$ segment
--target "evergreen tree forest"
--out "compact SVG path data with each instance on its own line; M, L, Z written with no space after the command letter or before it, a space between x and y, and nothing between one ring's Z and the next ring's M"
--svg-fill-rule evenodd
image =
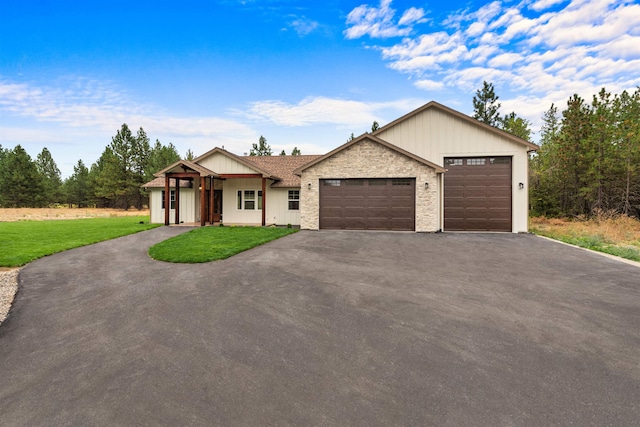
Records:
M530 158L530 202L532 214L559 217L591 216L601 212L627 215L640 218L640 87L632 93L625 91L620 94L612 94L603 89L589 101L575 95L568 99L565 109L561 111L553 104L544 115L540 136L540 149Z
M127 209L133 207L140 209L148 203L148 193L141 185L153 179L153 173L181 159L173 144L163 145L157 139L153 147L142 127L134 134L127 125L123 124L97 161L89 167L80 159L73 169L73 174L64 180L49 150L45 148L33 160L20 144L11 149L5 149L0 144L0 207L7 208L36 207L45 207L55 205L66 205L78 207L87 207L91 206Z

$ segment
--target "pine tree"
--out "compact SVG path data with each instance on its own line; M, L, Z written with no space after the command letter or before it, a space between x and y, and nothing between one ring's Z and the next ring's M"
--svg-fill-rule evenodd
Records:
M301 155L301 150L300 150L296 147L295 146L291 153L292 156L297 156Z
M264 136L260 136L258 144L254 143L250 151L250 156L271 156L272 154L271 148L267 142L266 138Z
M531 131L530 127L531 123L527 120L517 116L515 112L505 115L502 120L501 118L500 126L503 130L523 139L527 141L531 142Z
M53 203L62 201L62 186L61 173L51 154L46 147L36 156L36 165L43 178L43 185L42 204L47 205Z
M70 206L75 205L78 207L87 207L90 203L90 199L91 189L89 177L89 171L80 158L74 168L74 173L65 181L65 185L67 200L67 202Z
M175 146L171 142L166 146L160 143L160 141L156 139L154 146L150 150L145 172L145 183L153 179L155 173L176 162L181 159Z
M483 85L482 89L477 90L473 100L474 113L473 117L478 120L492 126L497 126L500 122L500 116L499 111L501 104L497 102L499 98L495 93L494 85L483 80Z
M2 184L2 206L11 208L34 207L40 207L44 206L43 194L44 190L44 179L38 168L26 151L19 144L14 149L5 151L2 155L2 166L0 169L0 181Z

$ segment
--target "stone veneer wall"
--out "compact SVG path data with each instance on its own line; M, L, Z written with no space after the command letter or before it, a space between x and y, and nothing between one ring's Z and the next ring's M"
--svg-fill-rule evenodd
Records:
M417 232L434 232L439 230L439 203L438 184L439 178L433 168L401 154L369 139L364 139L305 170L301 177L301 229L319 230L319 179L373 178L416 178L416 195L415 224ZM425 189L425 182L429 182L429 188ZM311 182L311 189L307 187Z

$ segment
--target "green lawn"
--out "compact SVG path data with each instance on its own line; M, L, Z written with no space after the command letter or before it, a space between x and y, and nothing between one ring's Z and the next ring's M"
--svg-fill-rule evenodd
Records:
M149 224L149 216L131 216L129 217L97 218L88 219L66 220L0 222L0 267L18 267L39 258L69 249L87 245L146 230L159 226L158 224Z
M236 254L295 232L297 229L286 228L240 227L202 227L172 238L150 247L149 255L156 260L179 263L201 263L228 258Z

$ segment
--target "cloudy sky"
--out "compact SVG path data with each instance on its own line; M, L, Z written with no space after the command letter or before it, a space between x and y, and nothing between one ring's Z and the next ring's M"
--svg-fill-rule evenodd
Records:
M153 141L172 142L183 156L188 148L198 155L218 145L241 155L263 134L276 153L298 146L304 154L322 154L369 129L374 119L382 125L433 99L466 114L472 114L472 97L484 80L494 83L505 114L512 111L530 120L537 133L542 113L554 102L562 108L574 92L588 99L603 87L615 93L640 86L640 3L636 0L421 1L417 0L337 1L258 0L140 1L1 0L0 5L0 143L5 149L20 144L34 157L47 146L66 178L79 158L89 165L95 162L123 122L135 130L142 126Z

